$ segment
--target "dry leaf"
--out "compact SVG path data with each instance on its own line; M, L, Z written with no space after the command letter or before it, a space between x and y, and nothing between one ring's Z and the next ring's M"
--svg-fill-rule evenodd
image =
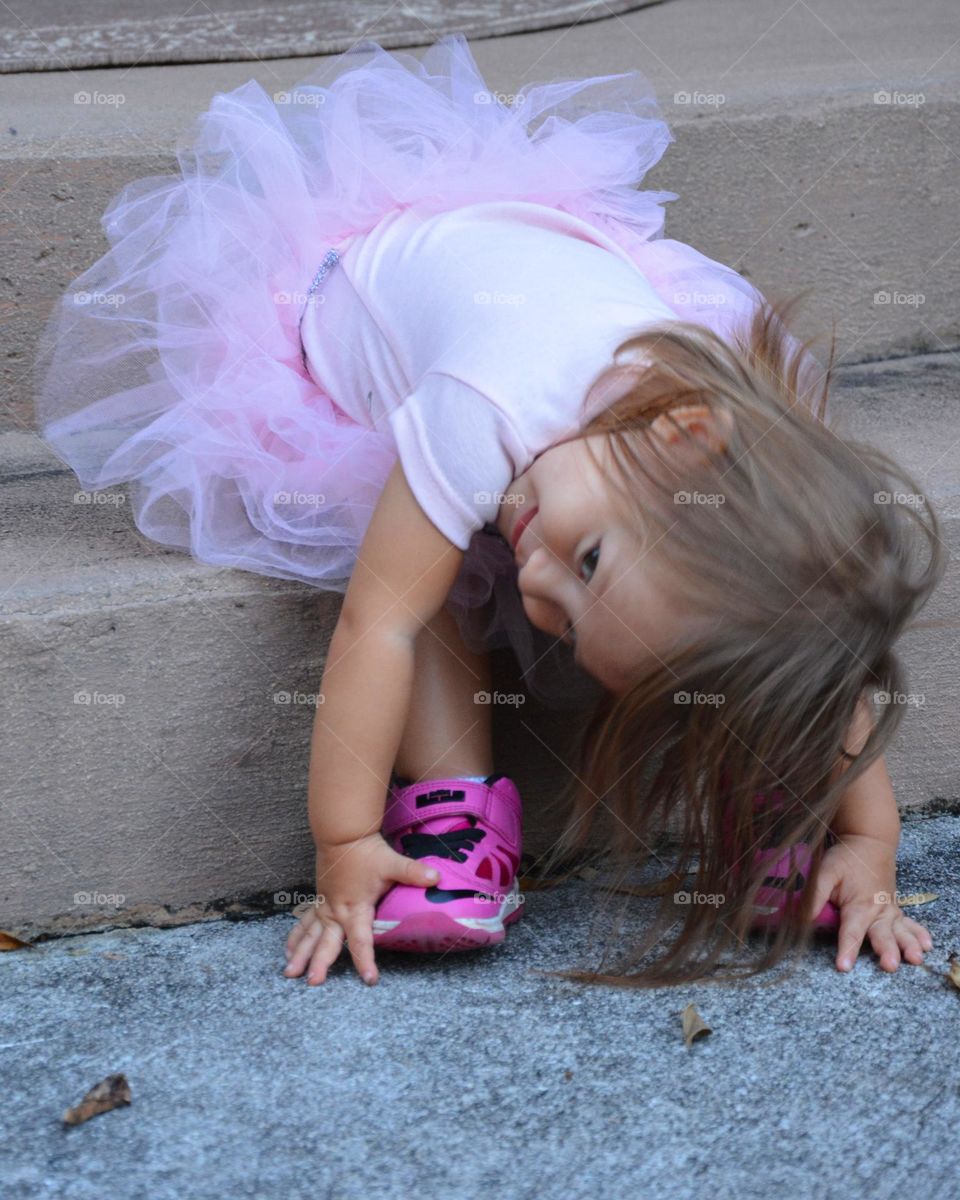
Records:
M928 903L939 898L937 893L924 892L909 895L897 898L899 906L902 908Z
M682 1018L683 1035L686 1046L689 1047L696 1038L707 1035L712 1032L710 1028L701 1018L694 1004L689 1003L683 1011Z
M111 1110L125 1104L130 1104L132 1099L130 1088L124 1073L117 1073L109 1076L90 1089L79 1104L67 1110L63 1117L64 1124L77 1125L86 1121L92 1117Z
M108 959L115 960L122 960L126 958L126 955L112 952L103 952L101 956Z
M0 931L0 951L11 951L26 948L32 948L30 944L5 931Z
M960 960L955 956L951 956L949 960L949 970L947 974L947 978L954 987L960 990Z

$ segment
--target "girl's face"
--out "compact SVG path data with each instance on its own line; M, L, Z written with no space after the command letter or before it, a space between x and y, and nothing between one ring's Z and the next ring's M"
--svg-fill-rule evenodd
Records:
M539 455L523 474L514 480L499 509L496 525L513 549L519 566L518 583L525 612L533 625L575 646L575 661L611 692L623 691L645 666L649 667L673 644L679 627L663 588L658 588L654 554L644 551L638 536L618 508L606 468L610 461L609 439L599 434L558 444ZM587 446L589 441L601 464L595 465Z

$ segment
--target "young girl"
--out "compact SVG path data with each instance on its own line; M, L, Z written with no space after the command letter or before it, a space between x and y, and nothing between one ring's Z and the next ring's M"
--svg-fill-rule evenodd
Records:
M787 330L779 310L734 271L663 235L663 203L677 196L636 187L673 139L640 72L543 84L502 99L487 90L462 35L444 36L417 61L367 41L271 99L254 81L217 97L177 149L182 174L137 180L113 200L102 221L112 249L73 284L46 330L38 411L43 436L89 489L128 481L138 528L203 560L345 592L323 675L311 750L307 807L316 848L316 902L288 937L286 974L321 983L346 942L356 971L370 984L378 978L373 948L446 952L499 942L523 910L516 880L521 854L521 797L491 759L488 650L510 644L532 694L549 704L596 707L584 736L573 804L552 858L583 851L598 807L613 818L608 842L625 868L648 859L657 820L682 812L683 838L652 933L619 973L567 972L568 977L645 986L701 977L753 928L776 934L749 973L766 968L821 928L839 931L838 967L847 968L867 934L885 969L921 960L931 938L894 903L898 813L881 755L903 713L889 704L874 725L869 692L904 690L892 644L934 587L942 567L934 515L876 500L881 492L918 491L888 458L825 428L828 374ZM684 924L665 956L633 971L679 917ZM918 561L914 525L929 539L930 562ZM696 857L695 891L677 891Z

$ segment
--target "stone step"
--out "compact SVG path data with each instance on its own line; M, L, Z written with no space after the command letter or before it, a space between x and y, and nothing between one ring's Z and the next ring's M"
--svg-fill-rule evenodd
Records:
M948 349L960 343L960 275L956 270L955 213L960 205L958 63L950 48L955 21L952 0L905 6L897 0L847 0L813 10L805 4L757 7L756 0L683 0L569 28L472 42L472 50L489 89L509 97L535 81L640 70L650 81L676 139L644 181L650 187L675 191L680 199L666 204L666 236L685 241L742 272L767 293L815 288L801 330L805 335L836 320L840 351L847 362ZM98 222L112 197L133 178L176 172L175 142L215 95L256 79L270 95L288 89L325 59L300 59L16 74L5 76L0 148L0 192L4 198L5 267L0 283L7 347L0 365L0 428L33 428L29 379L40 323L69 282L108 249Z
M121 492L79 498L77 480L33 433L32 370L40 325L67 284L107 249L98 221L113 196L133 178L176 171L175 141L215 94L257 79L270 94L287 89L324 60L283 60L5 76L0 158L6 253L0 288L6 345L0 365L0 528L7 585L0 603L0 658L7 678L8 744L0 795L11 833L0 845L1 925L28 934L135 921L181 921L309 881L313 856L304 812L311 707L340 600L289 582L206 566L146 540L133 526ZM652 83L676 139L645 184L681 196L666 206L666 233L738 269L771 297L815 287L796 329L804 337L836 324L839 361L835 408L854 436L878 442L917 474L943 519L943 536L955 559L960 537L958 363L960 278L956 271L958 71L948 0L905 8L895 0L848 0L815 12L803 3L769 11L752 0L684 0L573 27L471 43L488 87L508 95L539 81L640 69ZM902 806L957 798L958 582L952 571L902 649L913 685L929 702L911 709L888 760ZM577 715L542 711L531 701L522 712L494 708L498 768L513 775L525 796L528 849L543 850L556 834L547 803L558 794L579 725ZM504 694L520 691L510 656L494 655L495 683ZM78 893L123 897L118 917L108 902L77 904Z
M304 808L313 693L317 690L340 598L293 583L200 564L142 538L124 504L110 503L123 489L100 493L102 503L76 502L77 481L32 435L3 434L0 510L6 588L0 606L0 661L7 684L6 763L0 794L10 833L0 844L3 927L30 932L96 927L110 921L189 921L232 901L289 892L310 879L312 849ZM946 353L843 367L836 376L832 422L837 431L882 446L915 475L940 517L954 565L922 619L935 623L905 635L900 644L913 690L926 696L922 707L912 707L887 758L899 803L907 808L958 795L956 716L960 675L960 589L955 565L960 547L960 410L957 405L960 359ZM526 802L526 848L540 854L556 837L556 818L548 806L565 781L582 716L541 709L533 702L494 708L497 768L516 778ZM496 690L506 695L522 691L508 651L494 656ZM116 917L109 901L76 902L81 895L123 897Z

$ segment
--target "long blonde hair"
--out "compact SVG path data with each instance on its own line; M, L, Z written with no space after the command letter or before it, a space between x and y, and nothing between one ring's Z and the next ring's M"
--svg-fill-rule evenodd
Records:
M809 353L812 338L791 354L786 320L806 291L780 304L761 302L748 327L727 341L703 326L677 321L650 327L617 347L643 356L614 370L633 374L627 392L584 425L580 435L607 434L621 502L665 569L671 595L688 610L715 620L714 633L684 642L623 692L606 694L583 728L577 767L561 803L565 826L543 869L597 852L595 819L610 818L600 848L623 872L656 865L667 868L642 893L662 898L648 933L630 947L614 932L605 950L615 961L604 969L546 972L576 981L645 988L703 980L727 983L763 972L810 942L812 888L807 886L801 911L789 914L759 955L723 974L721 960L744 945L764 867L753 864L755 849L809 844L814 877L844 790L884 752L903 717L903 705L885 704L868 741L854 758L844 748L856 707L867 689L905 693L904 670L892 646L940 580L944 566L937 518L929 506L883 502L892 493L920 494L916 482L880 450L836 435L825 423L836 336L825 373ZM669 412L691 402L731 419L725 446L692 458L679 485L648 428L661 413L690 441ZM788 798L779 814L755 811L754 796L775 787ZM674 898L698 859L690 889L723 902L677 905ZM683 814L674 864L664 859L670 821ZM664 954L643 963L680 919L681 927ZM722 498L722 503L677 503L680 491Z

